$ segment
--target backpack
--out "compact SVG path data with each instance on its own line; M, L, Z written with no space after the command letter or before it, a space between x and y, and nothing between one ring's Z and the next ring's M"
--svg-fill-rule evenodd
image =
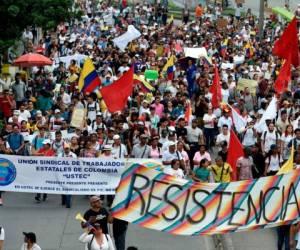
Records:
M278 139L280 136L279 132L275 131L276 142L277 144ZM263 135L263 139L265 143L267 132L269 131L265 131Z
M268 157L268 168L270 166L271 156L272 156L271 153ZM279 166L281 166L280 161L280 153L278 153L277 156L278 156Z

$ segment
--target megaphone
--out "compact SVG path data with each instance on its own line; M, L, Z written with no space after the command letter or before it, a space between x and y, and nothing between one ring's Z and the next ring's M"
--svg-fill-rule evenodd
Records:
M75 219L80 221L84 223L86 223L86 221L81 214L82 213L77 213L75 217Z

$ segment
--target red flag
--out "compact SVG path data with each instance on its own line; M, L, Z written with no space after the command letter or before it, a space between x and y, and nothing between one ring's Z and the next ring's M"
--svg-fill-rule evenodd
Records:
M212 99L211 101L213 108L218 108L222 99L221 89L220 80L218 69L215 65L214 74L213 82L209 90L210 93L212 93Z
M297 19L295 16L292 21L290 23L286 28L280 38L275 42L272 53L277 56L281 58L288 59L289 55L292 55L291 62L295 67L298 67L299 63L299 55L298 40L298 36Z
M186 108L186 110L184 115L185 123L186 121L189 125L190 118L192 114L192 110L191 105L189 102Z
M123 110L127 103L128 97L132 94L133 88L133 81L134 71L132 66L129 71L125 72L120 78L108 86L102 87L100 91L104 101L109 111L109 112L113 113L114 112Z
M229 145L227 157L227 163L232 167L233 171L233 181L237 180L237 170L236 163L239 157L244 156L243 146L242 145L238 138L232 129L231 128Z
M291 56L289 56L287 60L286 60L281 68L278 76L275 82L274 87L277 93L280 94L285 91L286 91L289 82L291 78Z

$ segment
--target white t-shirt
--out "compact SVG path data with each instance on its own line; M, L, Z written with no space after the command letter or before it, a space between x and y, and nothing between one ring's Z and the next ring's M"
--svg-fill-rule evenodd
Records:
M214 124L213 119L216 119L216 115L214 114L208 115L210 114L204 114L203 120L205 124L204 125L205 128L210 128L210 129L214 128ZM210 122L211 123L206 123L206 122Z
M226 124L228 126L228 130L232 130L231 129L233 123L231 117L226 118L223 116L222 115L219 119L218 123L218 127L221 128L222 128L222 126Z
M183 158L180 152L176 151L173 153L172 153L168 150L167 150L163 152L162 160L165 161L172 161L174 159L182 160Z
M226 103L228 102L229 94L229 89L223 89L223 87L221 91L222 97L222 101Z
M276 134L275 129L271 134L269 131L263 132L262 137L261 135L261 140L264 141L264 145L263 152L269 152L271 145L276 144ZM280 135L278 135L278 140L280 139Z
M195 128L190 127L192 126L188 126L187 128L186 126L187 132L187 138L188 142L198 142L199 137L203 135L203 133L201 129L197 127Z
M40 246L35 243L34 244L30 250L41 250ZM21 250L27 250L28 248L27 247L27 243L23 243L22 248L21 246Z
M181 168L180 170L180 168L176 170L170 167L166 167L164 170L164 173L175 177L178 178L184 178L184 174L182 170Z
M256 140L256 139L254 135L253 129L249 128L251 129L247 129L247 130L245 133L244 131L242 144L246 147L253 146L255 144Z
M270 165L269 166L269 168L268 166L267 172L274 171L279 171L281 165L283 161L282 157L278 155L273 156L272 154L271 156L266 158L265 163Z
M228 135L225 135L222 133L221 133L217 135L216 143L219 144L224 141L226 141L229 147L230 133L226 134Z
M125 158L126 155L128 155L127 150L125 146L126 145L121 144L120 146L113 146L112 149L112 154L113 158L117 159L121 159ZM121 149L120 147L121 145Z
M18 111L20 112L19 117L20 119L21 117L21 120L29 121L27 120L31 117L31 113L27 110L22 111L24 112Z
M5 232L3 227L1 227L0 236L0 241L4 241L5 237Z

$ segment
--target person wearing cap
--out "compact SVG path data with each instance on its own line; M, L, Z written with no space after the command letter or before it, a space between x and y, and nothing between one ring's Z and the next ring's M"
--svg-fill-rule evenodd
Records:
M61 115L61 110L59 109L55 109L54 112L54 116L51 116L51 117L49 121L49 127L50 131L56 131L61 129L62 123L64 120L64 119Z
M150 152L151 150L149 145L147 145L148 135L144 134L142 134L138 137L140 138L140 143L134 145L133 148L131 155L132 158L150 158Z
M113 136L114 143L112 145L112 155L114 159L123 159L128 157L127 149L125 145L121 143L121 140L120 135L117 134Z
M19 116L20 114L19 110L14 110L12 115L10 118L9 116L8 123L15 123L20 124L20 123L22 120L23 119Z
M280 116L278 118L276 122L276 127L279 133L283 134L285 130L286 132L286 128L290 123L291 125L291 123L288 117L287 110L283 109L284 110L281 110Z
M168 137L163 144L162 147L163 152L167 150L168 150L169 146L170 141L171 142L174 142L175 144L177 143L175 129L174 127L169 127L169 130Z
M104 234L108 234L108 223L112 223L112 218L107 209L103 207L103 203L99 196L94 196L89 197L90 207L86 212L85 212L83 217L88 222L86 223L81 223L82 228L86 228L92 223L97 223L101 225L102 230Z
M149 102L145 99L142 101L142 104L139 110L139 115L141 116L145 114L151 115L150 114Z
M41 250L41 247L35 242L37 242L36 238L36 234L32 232L27 232L29 233L23 232L24 238L24 242L21 247L21 250Z
M109 234L103 232L102 226L98 223L95 223L88 227L88 231L83 233L79 238L79 241L86 244L84 249L93 250L115 250L115 248L112 240Z
M279 148L276 144L272 144L270 147L270 149L267 156L265 160L265 167L264 176L269 176L276 175L277 173L280 169L282 165L283 161L282 157L280 153Z
M171 140L168 144L168 149L164 151L163 150L162 161L163 165L170 167L173 159L177 159L182 162L182 166L184 166L183 158L180 152L176 151L176 142L172 141Z
M103 149L102 150L102 154L99 155L100 158L112 158L112 146L110 145L104 145Z

